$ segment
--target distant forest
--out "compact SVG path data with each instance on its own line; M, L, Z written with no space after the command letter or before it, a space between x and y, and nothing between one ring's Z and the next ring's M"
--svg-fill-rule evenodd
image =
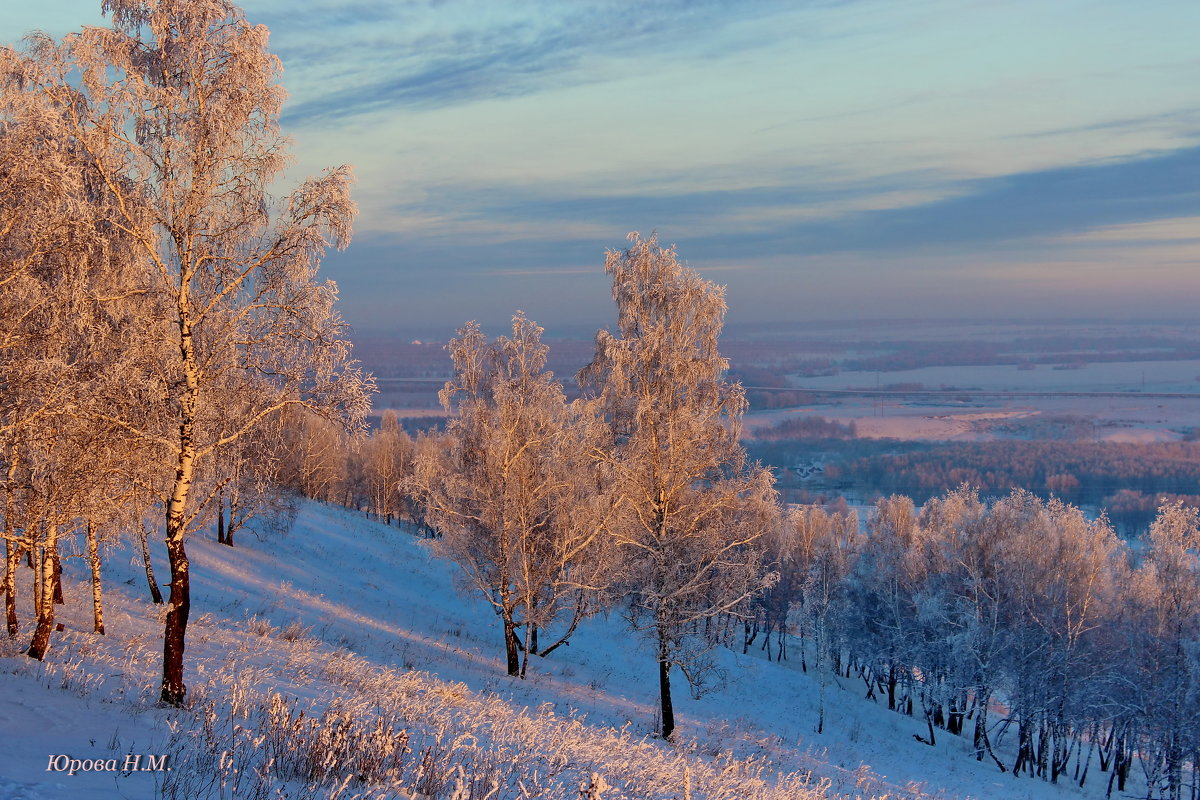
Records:
M1018 487L1045 498L1054 495L1072 503L1105 509L1113 523L1128 531L1147 527L1163 499L1200 505L1200 442L1136 443L1001 440L985 442L909 442L885 439L854 439L853 427L811 417L758 433L759 440L746 443L751 456L775 467L781 491L791 501L805 501L818 492L840 493L851 491L869 497L903 493L920 503L966 483L987 497L999 497ZM822 466L818 472L810 469L814 461Z

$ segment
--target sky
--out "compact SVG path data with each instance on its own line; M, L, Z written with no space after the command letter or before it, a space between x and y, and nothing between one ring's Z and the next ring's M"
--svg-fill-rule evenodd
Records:
M360 214L350 249L327 257L322 272L340 284L342 313L358 331L450 329L470 319L499 325L519 308L547 327L608 324L615 315L603 266L606 250L623 248L628 231L654 232L703 276L727 287L730 323L872 318L1195 318L1200 274L1200 2L1131 3L1126 0L556 0L245 0L249 20L269 26L289 97L281 123L294 142L294 180L344 162L355 166ZM99 0L55 0L7 8L0 20L0 42L12 42L35 27L57 36L101 20Z

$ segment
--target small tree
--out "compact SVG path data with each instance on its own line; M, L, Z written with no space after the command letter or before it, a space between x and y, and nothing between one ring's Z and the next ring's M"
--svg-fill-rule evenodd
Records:
M305 497L325 502L344 500L346 485L349 481L350 461L354 454L355 442L349 440L339 425L306 409L284 411L282 418L281 431L279 475L282 484Z
M836 655L840 665L846 608L847 579L854 565L859 542L857 516L844 506L835 508L828 511L818 506L804 506L793 510L788 520L797 550L804 555L799 559L809 565L800 585L800 595L805 634L812 639L819 685L817 733L824 731L826 686L828 681L826 666Z
M715 640L709 621L719 614L744 614L749 600L774 578L761 569L760 537L765 533L767 509L777 503L769 470L748 464L737 437L745 403L742 388L723 379L729 363L716 350L725 311L723 291L680 263L673 248L660 247L655 236L645 240L634 232L628 250L608 253L605 270L613 277L613 295L618 311L618 336L603 330L597 334L595 359L580 373L580 382L598 397L609 425L606 462L613 474L612 497L620 514L612 522L614 537L624 550L623 586L628 595L631 626L650 635L659 669L662 736L669 739L675 726L670 684L671 668L679 666L692 688L700 689L711 665L706 656Z
M916 510L911 499L900 494L878 500L868 522L863 552L856 564L850 587L855 615L851 623L857 645L864 650L887 693L889 710L897 710L897 690L908 688L911 665L915 662L915 597L921 586L920 540L918 535Z
M1147 732L1138 753L1148 775L1158 776L1166 799L1181 800L1184 796L1183 772L1186 760L1200 751L1200 600L1200 509L1186 507L1179 503L1163 503L1150 529L1147 559L1135 576L1132 601L1136 610L1133 655L1137 671L1137 699Z
M214 460L211 471L217 484L215 509L217 541L233 548L236 536L253 521L257 521L260 530L287 530L293 522L296 511L294 496L284 485L281 476L281 465L284 417L278 416L236 440Z
M377 518L390 525L395 517L399 517L403 504L401 485L411 471L413 452L413 441L400 425L396 411L388 408L382 415L380 428L364 443L362 465L370 508Z
M589 417L566 405L561 385L544 368L548 349L540 340L541 329L519 313L513 318L512 335L489 344L476 323L469 323L449 345L456 375L441 392L442 405L459 413L447 426L448 454L444 456L424 447L407 488L426 507L426 521L442 535L437 548L461 567L470 581L492 604L502 622L508 674L523 676L538 628L545 628L565 615L570 619L565 634L540 652L549 653L571 634L603 583L603 530L596 512ZM517 636L521 626L525 628L524 643Z

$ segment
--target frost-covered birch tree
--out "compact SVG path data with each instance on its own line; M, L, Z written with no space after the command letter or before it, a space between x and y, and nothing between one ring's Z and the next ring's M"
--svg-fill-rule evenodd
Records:
M628 250L608 252L605 268L612 279L618 318L616 335L604 329L597 334L595 358L579 375L580 383L600 400L609 428L605 460L613 474L610 493L620 514L612 524L615 539L623 549L622 585L628 597L631 625L651 638L658 663L662 736L669 739L675 726L670 681L671 669L678 667L693 687L701 686L710 663L706 657L714 638L704 636L705 623L721 614L746 614L749 600L774 578L761 569L763 554L759 542L766 529L761 507L777 503L770 472L748 464L737 435L746 405L741 387L724 379L728 364L716 348L726 309L723 290L681 264L674 249L660 246L655 235L645 240L634 232Z
M412 440L400 425L395 410L389 409L382 414L380 428L364 443L362 465L371 511L388 525L401 514L403 502L401 484L411 472L411 464L414 450Z
M921 545L914 504L909 497L894 495L877 501L868 522L862 555L857 561L850 585L854 615L849 622L856 646L873 671L872 680L886 692L889 710L898 709L898 694L911 688L911 665L915 662L917 641L915 596L923 584ZM951 719L951 732L957 732Z
M995 555L1015 532L1005 519L989 516L988 507L970 487L964 486L925 503L918 521L924 534L929 576L917 602L917 622L921 640L916 664L927 723L931 724L929 703L948 687L954 690L966 688L974 695L976 705L974 739L977 759L990 752L987 714L992 697L1001 679L1002 655L1007 642L1002 624L1002 578Z
M44 599L59 594L59 544L78 532L106 527L128 507L147 500L137 486L115 478L136 473L144 464L145 447L131 446L109 423L87 416L86 409L95 408L112 373L124 374L129 358L120 348L132 331L139 330L140 275L130 235L109 223L114 203L95 173L94 162L72 123L87 101L72 85L48 92L49 77L56 75L53 47L36 38L27 53L0 47L0 261L0 473L3 477L4 534L7 548L5 586L8 635L17 635L14 576L22 550L38 569L34 582L35 611L38 621L28 654L39 659L47 652L55 605ZM103 630L98 577L99 541L89 535L96 630Z
M1163 799L1182 800L1188 788L1184 780L1184 770L1190 759L1193 797L1197 775L1196 755L1200 753L1200 510L1174 503L1162 505L1149 533L1149 549L1144 563L1135 575L1130 599L1134 608L1131 659L1136 671L1135 702L1143 717L1144 733L1137 749L1149 786L1160 788Z
M184 699L183 654L190 604L189 564L184 543L212 498L197 495L194 484L200 467L281 410L298 404L355 424L366 412L369 381L354 367L340 320L333 308L336 286L317 280L316 267L328 246L346 246L355 209L349 197L350 171L343 166L307 181L279 205L266 192L287 162L286 143L277 124L284 91L277 84L280 63L267 49L267 28L251 25L229 0L104 0L112 27L89 27L59 43L42 36L34 40L31 54L37 69L26 78L38 92L66 110L64 132L80 149L105 212L101 225L131 240L142 284L136 288L146 339L124 344L159 357L121 375L128 388L119 401L88 408L87 413L155 450L164 474L160 487L172 584L165 625L162 700L176 705ZM226 414L232 403L241 413Z
M545 367L548 348L540 340L542 329L519 313L512 320L512 335L489 343L476 322L467 324L448 345L456 373L440 393L444 407L458 410L447 429L448 453L423 448L406 488L425 507L425 521L441 534L437 549L462 567L468 581L491 602L502 624L508 675L524 675L529 652L547 654L571 634L609 578L602 566L607 540L595 490L597 467L592 457L594 427L583 403L567 406L561 385ZM535 635L565 617L567 624L557 641L537 650Z

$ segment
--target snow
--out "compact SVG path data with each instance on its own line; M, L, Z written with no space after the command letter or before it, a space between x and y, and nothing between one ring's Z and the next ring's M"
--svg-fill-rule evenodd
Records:
M125 704L91 696L92 684L71 667L75 660L49 659L46 665L35 664L15 653L15 648L6 642L5 658L0 659L0 670L8 672L0 683L0 730L6 734L0 753L0 796L9 800L55 798L75 800L107 800L114 797L154 797L156 774L148 772L81 771L74 773L47 770L51 757L63 754L77 760L118 759L117 767L124 767L125 754L158 754L163 738L154 714L131 714Z
M1200 411L1194 398L1139 397L1136 393L1125 397L1099 397L979 398L966 402L889 399L882 402L868 398L853 398L795 408L775 409L750 413L745 418L745 427L749 434L797 415L815 416L842 423L854 422L859 438L890 438L913 441L986 441L1021 436L1010 429L1039 424L1039 418L1077 418L1092 423L1090 438L1096 441L1135 442L1179 441L1184 429L1200 426ZM1022 438L1036 438L1032 432Z
M1195 398L1154 396L1163 393L1200 394L1200 360L1116 362L1088 364L1079 369L1057 370L1046 364L1029 371L1007 366L948 366L879 373L849 371L830 376L792 379L795 386L816 389L873 389L891 384L921 384L930 390L959 386L964 392L948 398L862 397L848 396L802 407L751 412L744 420L748 434L799 414L821 417L844 424L854 422L859 437L927 441L984 441L1021 436L1011 430L1025 424L1037 426L1039 417L1075 417L1092 422L1091 440L1142 443L1180 440L1184 429L1200 426L1200 417ZM1061 392L1061 396L1015 396L1009 398L976 394L971 392ZM1121 392L1119 396L1078 397L1077 392Z
M1031 370L1005 365L971 365L935 366L893 371L845 371L829 376L795 378L793 382L799 387L814 389L873 389L891 384L919 383L931 390L953 387L992 391L1124 392L1128 391L1200 393L1200 360L1151 360L1089 363L1068 369L1056 369L1051 364L1039 364Z
M643 643L627 633L619 613L590 620L549 659L531 658L527 681L505 676L500 624L484 601L456 589L455 568L434 556L428 542L342 509L304 501L292 532L260 538L246 533L233 549L199 536L191 541L193 605L185 674L192 700L224 703L237 685L325 704L354 684L337 669L363 674L362 685L398 685L397 676L427 672L441 681L439 691L500 731L502 719L564 720L584 713L587 726L625 728L628 741L608 735L614 752L653 732L657 711L657 668ZM151 798L162 775L46 772L49 756L63 753L75 758L123 758L128 753L164 753L170 728L190 713L156 706L162 610L148 603L143 570L121 551L106 558L106 619L109 636L90 634L90 595L80 559L67 559L67 604L60 613L68 631L55 635L47 664L33 663L7 644L0 663L0 725L7 737L0 754L0 798ZM725 684L696 700L680 676L675 679L678 735L698 742L692 752L767 758L775 771L807 770L831 782L832 793L997 800L1043 800L1103 796L1103 779L1093 774L1086 790L1006 775L969 757L969 741L941 733L935 748L914 740L924 725L864 699L865 688L859 680L830 677L825 732L815 734L818 690L815 675L800 671L798 644L791 644L791 661L770 664L756 645L749 654L721 651ZM670 746L652 741L646 746L669 753ZM161 547L155 561L166 572Z

